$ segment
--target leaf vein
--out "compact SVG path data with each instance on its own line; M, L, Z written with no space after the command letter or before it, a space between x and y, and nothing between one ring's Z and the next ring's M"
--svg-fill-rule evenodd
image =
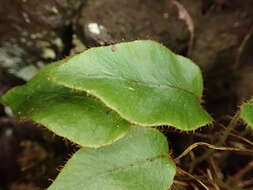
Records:
M118 80L130 82L149 87L162 88L164 89L173 88L180 90L181 90L192 95L198 99L199 99L199 97L198 95L194 93L189 90L173 85L169 84L159 84L148 81L149 82L143 81L139 81L131 79L129 79L122 77L116 77L112 75L88 75L84 76L81 77L85 78L100 79L107 79Z

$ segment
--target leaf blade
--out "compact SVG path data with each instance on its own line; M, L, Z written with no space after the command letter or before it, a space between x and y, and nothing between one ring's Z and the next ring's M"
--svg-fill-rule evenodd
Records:
M137 190L167 190L172 183L175 173L175 166L173 162L168 159L168 147L166 138L158 131L153 129L138 128L134 127L124 138L109 146L96 149L88 149L84 148L78 151L68 162L53 184L48 188L51 190L61 189L63 190L68 189L93 190L128 190L132 189Z
M244 103L241 107L240 117L253 129L253 99L251 99L248 103Z
M201 73L198 67L189 60L181 56L175 55L166 48L157 43L150 41L133 41L135 42L123 43L111 46L96 48L89 50L70 59L64 64L55 70L52 75L52 79L58 84L71 88L84 91L94 96L99 99L109 107L118 113L125 119L142 126L171 125L182 130L193 130L209 123L213 121L206 111L202 109L200 104L203 88L203 83Z
M57 85L51 82L48 73L50 73L51 69L56 67L63 63L62 61L49 65L27 84L13 89L1 97L1 102L6 105L11 107L15 114L20 119L31 119L45 126L58 135L66 138L82 146L94 147L98 147L110 144L123 137L128 131L131 125L126 121L121 119L117 114L106 107L97 100L92 97L86 96L83 92L77 91L60 86Z

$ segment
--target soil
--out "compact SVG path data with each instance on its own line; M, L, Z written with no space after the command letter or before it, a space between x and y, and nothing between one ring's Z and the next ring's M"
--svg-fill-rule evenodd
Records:
M253 76L253 56L252 52L253 44L253 0L247 0L121 0L0 0L0 96L12 87L23 84L33 76L43 65L91 47L139 39L150 39L160 42L175 52L188 57L195 61L202 69L205 83L204 106L217 122L213 123L213 127L205 127L192 133L180 133L170 128L161 127L160 129L167 135L173 150L173 157L177 156L190 145L198 141L216 144L223 135L228 123L240 104L253 95L253 87L251 83ZM38 190L47 188L58 173L57 168L63 166L70 154L76 151L78 147L54 135L41 126L32 122L20 123L15 120L8 109L0 105L0 190ZM178 167L192 174L195 178L177 171L176 179L172 189L179 190L204 189L196 179L202 180L210 190L231 190L236 189L253 190L253 167L249 168L253 162L253 154L241 152L214 151L207 157L194 165L191 160L198 159L210 149L199 147L194 150L179 163ZM222 145L243 148L253 148L253 132L242 123L239 123ZM98 29L99 33L94 32L92 27ZM242 168L249 170L241 174Z

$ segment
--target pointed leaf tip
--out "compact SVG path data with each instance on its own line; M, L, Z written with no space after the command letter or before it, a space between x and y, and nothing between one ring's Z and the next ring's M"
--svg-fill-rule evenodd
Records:
M206 111L200 105L203 88L202 76L199 67L190 60L181 56L175 54L157 42L149 41L144 40L117 44L112 46L93 48L71 58L64 64L55 69L51 77L58 84L66 87L84 91L97 98L110 108L115 111L123 118L135 124L145 126L170 125L182 130L193 130L209 123L213 120Z

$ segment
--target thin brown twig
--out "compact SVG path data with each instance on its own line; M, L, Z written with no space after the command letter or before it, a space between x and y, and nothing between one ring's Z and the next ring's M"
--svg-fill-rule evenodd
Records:
M203 182L196 177L186 171L185 171L179 167L177 167L177 172L183 174L181 175L186 175L191 178L198 182L199 184L207 190L210 190Z
M211 140L212 138L213 140L213 133L212 135L210 134L204 134L196 132L195 131L194 136L195 136L207 139Z
M179 14L179 19L183 20L186 24L188 28L190 34L190 38L188 44L188 54L190 54L191 53L194 39L195 32L194 23L192 18L187 10L181 3L176 0L172 0L172 3L178 8Z
M228 126L225 131L223 135L220 139L217 145L221 145L225 143L226 139L227 139L231 132L235 127L240 118L240 112L237 112L232 119L228 125Z
M210 157L209 160L211 167L212 167L215 174L215 177L221 179L225 178L224 177L222 172L221 171L221 170L217 165L213 157Z
M224 144L228 137L231 131L233 130L240 118L240 114L238 111L232 118L230 122L225 130L223 135L221 137L216 145L217 146L222 146L220 145ZM214 151L215 150L208 150L207 152L196 159L192 162L190 170L191 172L194 169L196 165L204 160L210 156Z
M247 186L253 186L253 179L248 179L250 180L246 180L240 183L242 184L238 185L243 188Z
M231 186L226 183L225 183L219 179L217 177L215 180L215 183L219 185L221 188L221 189L226 190L246 190L244 189L243 189L237 186L235 187L236 186Z
M228 179L227 182L229 184L233 184L233 183L238 181L247 173L251 170L253 169L253 161L251 161L251 162L241 169L235 174Z
M174 180L173 183L177 185L186 186L190 185L189 184L185 182L177 180Z
M220 190L219 186L215 183L213 176L210 169L208 167L207 169L207 175L209 179L209 181L213 186L215 190Z
M253 142L241 136L237 135L233 133L230 134L230 135L239 139L243 141L252 146L253 146Z
M245 152L249 152L253 153L253 150L249 149L234 148L232 147L218 147L214 145L209 144L204 142L198 142L196 143L195 143L191 145L182 153L176 158L174 160L177 162L183 157L185 156L194 149L199 146L206 146L211 149L215 150L228 151L234 151Z
M192 186L194 190L198 190L200 189L196 186L197 185L192 183L191 186Z
M191 152L189 153L191 160L195 160L196 158L194 152Z
M224 125L225 124L220 123L218 123L218 126L225 130L228 128ZM233 129L230 131L235 133L236 131Z
M249 145L253 146L253 141L251 141L248 139L242 136L245 135L245 132L241 134L236 134L236 131L235 130L231 130L230 134L229 135L234 137L243 141ZM224 124L219 123L218 124L218 125L225 129L227 128L223 125Z
M242 42L239 47L237 51L236 58L234 66L234 69L237 69L238 68L240 64L240 60L244 49L245 49L245 47L253 32L253 25L252 25L249 30L248 32L243 39Z

